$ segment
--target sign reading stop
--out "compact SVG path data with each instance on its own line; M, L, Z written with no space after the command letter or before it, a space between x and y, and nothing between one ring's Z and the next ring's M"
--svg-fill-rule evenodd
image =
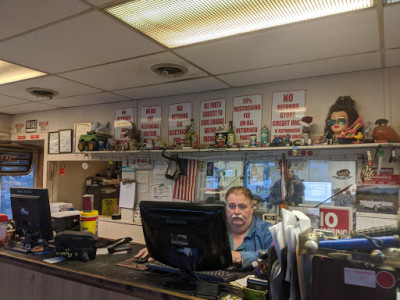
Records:
M339 235L350 234L350 232L354 227L353 220L354 220L353 216L354 212L352 207L320 207L320 229L328 230L333 231L335 235Z

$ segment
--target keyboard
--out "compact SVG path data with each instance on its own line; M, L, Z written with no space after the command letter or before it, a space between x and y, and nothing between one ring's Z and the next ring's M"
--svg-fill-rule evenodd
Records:
M215 282L224 282L226 283L234 280L238 278L237 274L230 271L224 270L214 270L212 271L196 271L195 273L199 279L204 281ZM154 262L148 263L146 265L149 269L166 273L170 273L180 275L184 273L180 269L176 268L170 266L157 261Z

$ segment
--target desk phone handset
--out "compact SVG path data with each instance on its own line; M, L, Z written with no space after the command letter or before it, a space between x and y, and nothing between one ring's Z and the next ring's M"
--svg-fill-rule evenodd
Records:
M107 247L107 249L109 253L113 253L123 251L132 250L132 245L128 242L132 241L132 238L128 237L126 237L117 240Z

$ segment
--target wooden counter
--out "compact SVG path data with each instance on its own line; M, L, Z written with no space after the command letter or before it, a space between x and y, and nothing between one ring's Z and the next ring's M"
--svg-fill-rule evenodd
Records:
M134 251L129 254L97 255L95 259L87 262L73 260L52 264L42 261L50 256L17 253L4 248L0 248L0 292L2 300L29 299L35 300L39 299L43 300L66 299L76 300L85 299L91 300L98 299L104 300L163 299L202 299L195 296L195 291L179 291L166 288L160 285L160 280L163 275L148 271L140 271L114 265L132 257L142 246L135 246Z

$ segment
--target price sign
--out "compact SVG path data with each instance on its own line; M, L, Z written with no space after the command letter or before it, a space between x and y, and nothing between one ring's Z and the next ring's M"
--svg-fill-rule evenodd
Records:
M350 231L353 230L353 207L320 207L320 229L332 231L337 235L350 234Z

